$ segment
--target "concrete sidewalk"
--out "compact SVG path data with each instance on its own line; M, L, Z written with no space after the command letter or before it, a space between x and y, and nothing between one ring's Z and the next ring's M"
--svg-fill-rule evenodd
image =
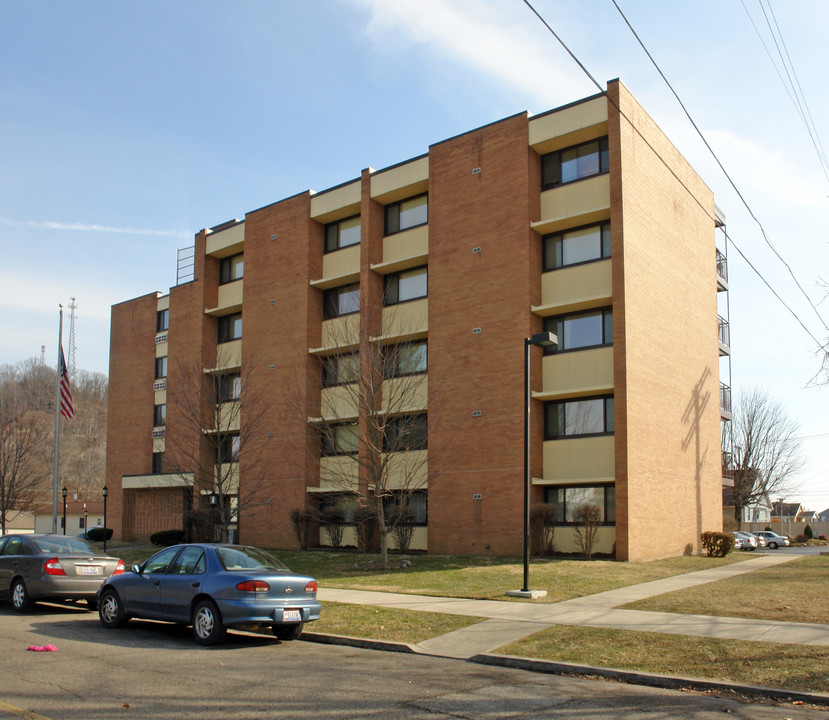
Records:
M587 626L729 639L829 646L829 625L812 624L615 609L619 606L645 598L751 572L793 560L797 555L761 555L739 563L671 577L555 603L478 600L326 588L319 588L318 599L326 601L481 617L483 622L411 646L416 652L447 657L468 659L557 624Z

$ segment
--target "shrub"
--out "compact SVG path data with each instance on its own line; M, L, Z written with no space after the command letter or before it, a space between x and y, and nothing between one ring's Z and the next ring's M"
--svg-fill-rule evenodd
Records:
M107 528L94 527L88 530L86 534L88 540L95 542L102 542L105 540L111 540L113 533L113 529Z
M341 508L334 506L330 506L325 508L322 512L321 520L326 527L333 549L337 550L341 547L344 534L344 530L345 514Z
M814 535L811 527L808 523L804 529L804 533L803 533L809 540L813 539Z
M711 531L707 531L701 534L702 547L709 557L725 557L731 552L734 546L734 537L730 533Z
M553 545L555 526L555 506L547 503L537 503L532 506L530 510L530 521L531 543L533 553L537 555L551 555L553 552Z
M184 530L176 529L154 532L150 537L150 542L154 545L166 547L183 542L186 536L186 532Z
M372 508L362 506L358 508L355 514L356 527L358 536L358 547L361 552L370 552L374 549L377 526L377 520Z
M597 505L588 503L580 506L576 509L573 515L573 519L577 524L575 529L577 545L584 555L585 559L589 561L592 556L595 543L602 520L602 510Z
M415 515L412 509L406 506L398 506L393 508L388 519L388 523L396 540L397 547L400 553L404 554L408 551L414 532L414 523Z
M301 549L307 550L310 545L311 532L315 518L315 513L308 508L299 509L295 507L290 513L290 518L294 528L297 539Z
M809 537L805 534L799 534L795 537L794 542L800 544L804 544L808 543L809 539Z
M822 541L828 541L829 539L826 535L821 534L821 535L818 536L818 539Z

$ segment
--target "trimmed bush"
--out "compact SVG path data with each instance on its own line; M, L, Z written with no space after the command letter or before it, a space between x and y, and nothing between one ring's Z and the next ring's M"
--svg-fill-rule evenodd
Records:
M316 516L314 512L307 508L300 509L296 508L290 511L290 518L293 524L296 536L302 550L307 550L310 546L311 533Z
M804 534L809 540L813 539L814 535L811 527L808 523L804 529Z
M709 557L725 557L734 549L734 536L728 533L712 531L707 531L701 534L702 547Z
M86 534L88 540L95 542L103 542L104 540L109 541L112 537L114 529L95 527L88 530Z
M530 509L530 524L532 552L536 555L552 555L555 527L555 505L544 503L535 503Z
M187 533L183 530L173 529L153 533L150 537L150 542L154 545L165 547L175 545L184 541Z
M794 538L794 542L800 544L807 544L810 538L805 534L799 534Z
M341 508L334 506L329 506L324 509L321 514L321 520L327 529L333 550L338 550L342 544L344 533L345 514Z

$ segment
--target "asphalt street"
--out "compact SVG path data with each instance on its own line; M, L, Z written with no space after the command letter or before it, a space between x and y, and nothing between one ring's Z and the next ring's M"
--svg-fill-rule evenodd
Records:
M763 720L829 718L829 713L805 707L752 704L692 693L479 665L460 660L300 642L281 643L271 636L230 632L227 643L214 649L194 645L188 627L133 621L123 630L104 630L93 612L44 605L31 615L14 615L7 606L0 606L0 643L3 669L0 675L0 717L61 720L125 718L258 718L467 718L471 720L498 718L675 718L710 719L727 717ZM29 652L29 645L55 644L57 652Z

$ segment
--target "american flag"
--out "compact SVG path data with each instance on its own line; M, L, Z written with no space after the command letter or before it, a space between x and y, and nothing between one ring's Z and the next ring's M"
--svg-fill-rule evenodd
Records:
M61 345L60 351L59 376L60 414L67 419L71 419L74 415L74 410L73 401L70 388L70 382L65 362L63 350Z

